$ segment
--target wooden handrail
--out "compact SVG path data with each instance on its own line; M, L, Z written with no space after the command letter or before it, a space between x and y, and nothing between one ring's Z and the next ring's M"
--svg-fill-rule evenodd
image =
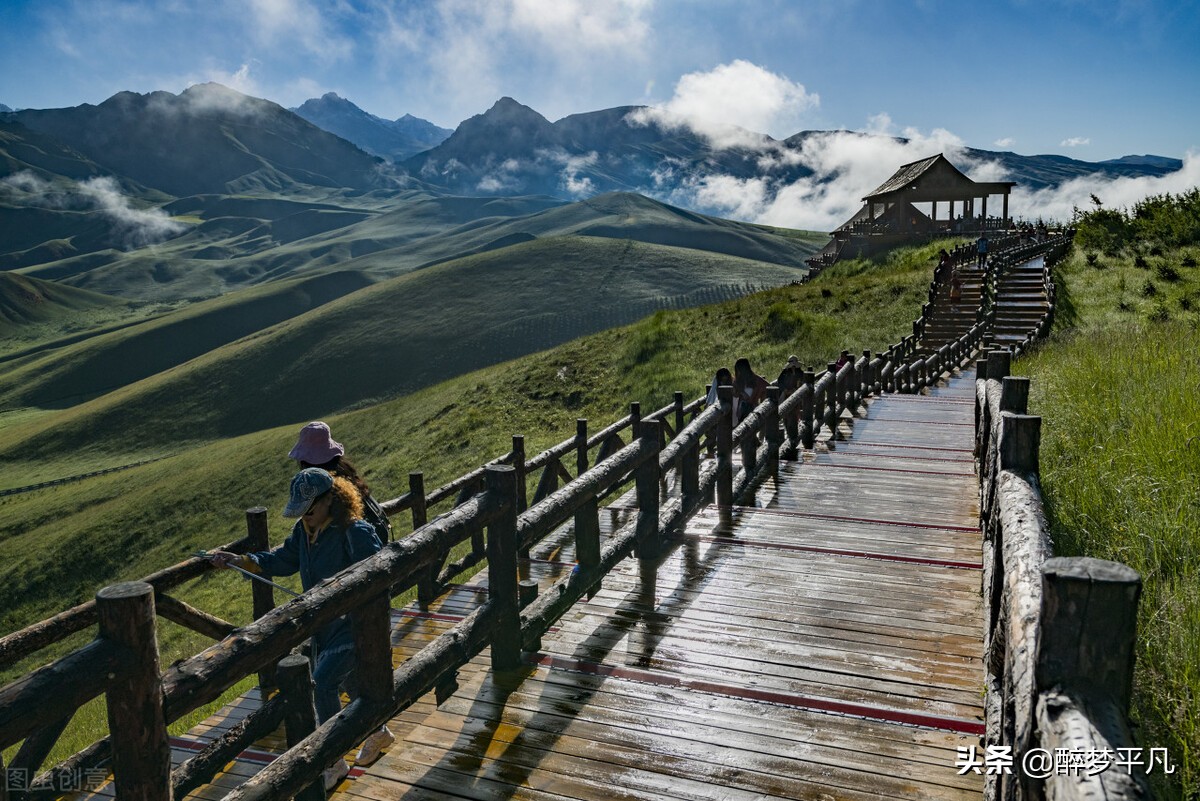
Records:
M1052 772L1049 777L1029 775L1022 769L1024 756L1035 746L1055 755L1057 749L1103 754L1134 747L1128 721L1140 577L1125 565L1088 558L1054 558L1040 487L1039 472L1040 418L1027 415L1029 380L1009 376L1011 358L1048 332L1055 305L1049 262L1063 254L1066 246L1055 242L1047 254L1042 278L1051 305L1022 343L1011 351L990 352L978 364L975 410L984 548L985 659L987 672L986 747L1010 748L1016 770L1012 775L987 775L987 796L1008 799L1074 798L1143 799L1151 797L1143 774L1122 770Z

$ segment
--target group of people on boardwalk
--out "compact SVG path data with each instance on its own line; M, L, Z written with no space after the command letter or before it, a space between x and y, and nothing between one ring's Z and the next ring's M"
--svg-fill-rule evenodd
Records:
M297 519L284 543L270 550L244 554L216 551L209 556L217 567L234 567L265 577L299 575L305 591L379 551L390 538L390 527L387 517L370 492L369 487L345 454L345 446L333 439L328 425L321 421L305 425L287 458L295 460L301 469L293 476L282 516ZM315 706L318 722L323 723L341 711L340 692L356 695L354 676L355 652L350 618L342 616L318 630L311 639ZM395 739L386 725L364 740L356 757L356 765L371 764ZM325 789L331 789L349 773L349 765L343 758L324 771Z
M723 366L716 371L706 399L706 405L710 406L719 404L718 387L732 386L733 401L731 411L732 423L735 427L756 407L767 398L767 391L770 384L764 377L755 373L749 360L743 357L735 362L733 372ZM780 401L791 395L803 383L805 371L796 355L791 355L774 383L780 390Z

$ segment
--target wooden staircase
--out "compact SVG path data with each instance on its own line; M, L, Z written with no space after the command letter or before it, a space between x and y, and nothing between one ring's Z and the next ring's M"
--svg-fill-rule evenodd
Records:
M950 298L950 285L948 280L939 285L926 317L925 329L918 346L917 355L926 356L935 352L944 345L954 342L967 333L976 322L981 301L985 271L972 265L961 265L958 269L963 281L960 300L955 305Z
M994 307L995 312L987 347L1005 349L1023 342L1037 326L1050 307L1046 279L1044 257L1039 257L1015 265L1004 271L998 279Z

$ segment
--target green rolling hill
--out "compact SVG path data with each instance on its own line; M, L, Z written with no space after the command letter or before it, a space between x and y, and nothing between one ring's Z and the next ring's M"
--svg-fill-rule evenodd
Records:
M0 430L0 457L25 463L22 473L43 473L43 462L66 454L118 463L170 450L196 438L226 437L307 419L413 391L477 369L640 318L661 308L682 308L740 296L756 288L788 284L805 274L795 266L629 240L578 235L540 238L450 261L367 286L364 272L336 272L299 282L277 282L217 299L28 359L0 381L0 402L6 410L38 408L38 415ZM795 256L814 246L805 240L794 241Z

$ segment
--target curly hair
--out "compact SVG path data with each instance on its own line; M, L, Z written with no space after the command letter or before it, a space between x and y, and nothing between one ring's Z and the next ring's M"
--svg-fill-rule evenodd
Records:
M363 519L363 504L357 489L350 479L340 476L333 476L333 486L330 491L333 495L330 513L335 523L341 526L347 526L353 521Z

